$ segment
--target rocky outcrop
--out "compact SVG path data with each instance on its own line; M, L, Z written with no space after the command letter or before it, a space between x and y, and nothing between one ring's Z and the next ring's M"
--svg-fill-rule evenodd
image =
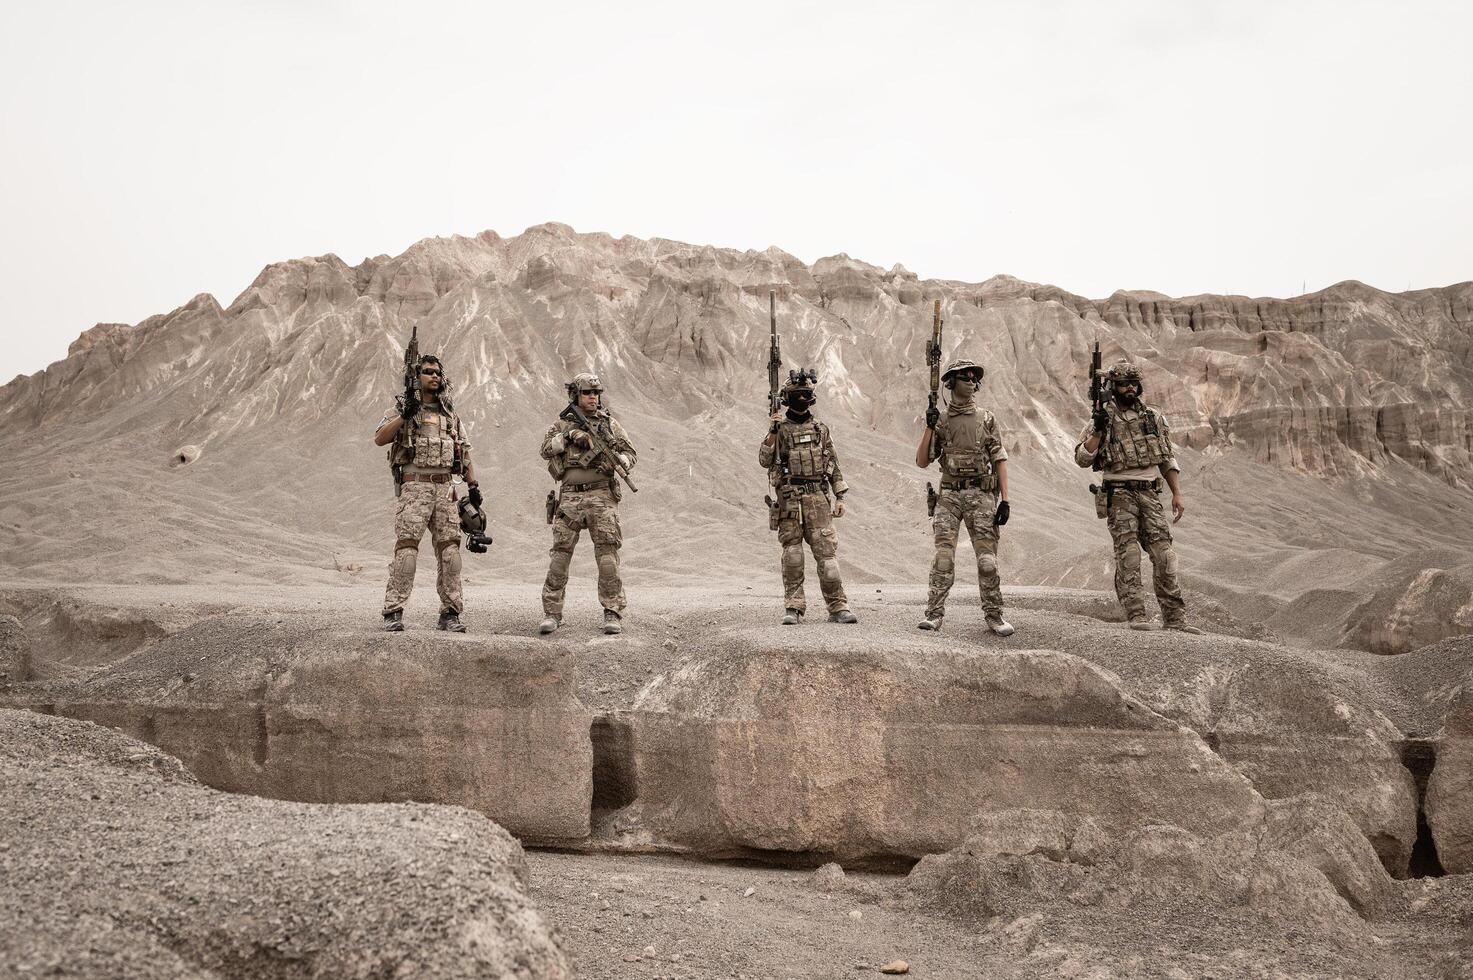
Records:
M10 615L0 615L0 683L16 683L30 680L32 673L32 666L30 642L25 630L19 619Z
M610 816L607 831L628 844L662 842L710 856L783 853L857 860L921 855L958 844L977 811L1021 807L1062 810L1113 830L1149 818L1214 833L1261 821L1264 803L1249 783L1191 733L1126 696L1112 676L1074 657L1049 651L998 653L906 649L905 644L831 651L778 647L719 655L692 662L650 684L632 711L617 715L624 770L634 798Z
M573 973L551 930L526 895L526 868L521 846L501 828L466 809L410 805L312 806L223 794L200 786L176 760L140 742L89 724L0 709L0 805L7 826L0 847L0 960L7 975L198 977L202 976L343 977L434 976L438 977L567 978Z
M301 620L222 617L197 624L97 675L51 706L57 714L107 724L168 751L211 787L283 799L316 802L418 801L461 804L486 814L524 840L554 842L588 835L592 768L589 713L576 699L576 678L566 655L553 646L518 637L476 638L321 629Z
M1354 934L1361 915L1382 915L1395 887L1354 825L1325 800L1305 797L1274 803L1258 823L1220 834L1193 833L1172 825L1145 821L1108 833L1092 818L1052 810L1010 809L981 814L963 843L950 851L925 856L910 873L906 886L914 901L965 919L1020 916L1059 904L1129 910L1150 920L1163 919L1182 925L1209 910L1237 910L1319 932Z
M1426 820L1442 867L1450 874L1473 874L1473 671L1470 671L1457 698L1451 704L1441 736L1437 743L1435 762L1427 782L1425 805Z

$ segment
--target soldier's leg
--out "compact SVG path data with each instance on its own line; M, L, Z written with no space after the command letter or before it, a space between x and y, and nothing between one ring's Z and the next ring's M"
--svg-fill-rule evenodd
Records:
M955 579L955 553L960 524L960 503L956 491L942 490L938 500L933 525L935 552L930 573L926 617L927 621L938 621L943 617L946 599Z
M1110 496L1107 523L1112 537L1115 561L1114 584L1118 599L1128 618L1132 621L1145 618L1145 608L1141 582L1141 552L1138 541L1139 519L1134 492L1116 489Z
M823 494L805 495L804 536L815 559L821 591L830 615L848 609L847 597L843 588L837 556L837 534L828 500Z
M984 613L990 617L1001 617L1003 606L997 552L999 540L998 529L992 524L996 514L997 495L980 490L965 491L969 498L974 494L976 499L968 499L964 516L976 559L980 600Z
M1142 493L1140 499L1140 525L1139 540L1151 559L1153 571L1153 587L1162 612L1163 625L1185 622L1185 606L1178 579L1176 558L1170 530L1170 524L1158 494Z
M593 546L598 572L598 597L604 609L622 614L626 606L626 599L619 571L619 549L622 543L622 535L617 513L617 507L611 495L601 491L590 504L588 527Z
M784 498L782 502L783 506L778 527L778 537L781 548L781 572L784 589L785 608L794 609L801 613L807 609L804 593L804 583L803 528L799 518L797 505Z
M549 553L550 561L542 592L542 602L545 616L558 620L562 617L569 567L582 525L578 515L560 507L552 526L553 541Z
M453 612L458 615L464 611L459 516L449 484L433 487L438 492L429 524L429 528L437 557L437 586L442 612Z
M401 611L412 590L415 575L419 542L428 526L434 504L433 485L406 481L397 502L394 525L396 540L390 564L383 611L385 615Z

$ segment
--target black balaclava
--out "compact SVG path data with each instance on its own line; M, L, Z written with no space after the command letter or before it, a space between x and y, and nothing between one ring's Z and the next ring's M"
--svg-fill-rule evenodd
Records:
M811 416L811 407L815 400L812 392L801 389L797 389L789 393L785 401L787 408L786 416L788 420L799 423L807 421Z

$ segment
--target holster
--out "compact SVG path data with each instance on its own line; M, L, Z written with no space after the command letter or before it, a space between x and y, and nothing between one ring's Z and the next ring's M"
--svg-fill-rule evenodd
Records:
M1109 494L1105 488L1094 484L1090 484L1089 489L1095 500L1095 504L1096 518L1103 519L1108 516Z
M926 483L926 502L927 514L929 518L934 518L938 500L938 495L933 485L929 482Z
M402 492L403 478L403 467L400 465L392 465L391 470L393 477L396 498L400 497Z
M769 529L774 531L778 529L779 515L780 510L778 505L771 495L765 495L764 499L769 511Z
M557 490L550 490L546 499L546 523L550 525L554 522L559 504Z

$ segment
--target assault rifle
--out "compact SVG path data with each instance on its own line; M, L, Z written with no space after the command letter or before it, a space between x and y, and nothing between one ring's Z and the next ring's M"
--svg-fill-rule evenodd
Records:
M418 400L421 387L419 379L419 349L417 339L417 322L412 328L411 338L405 349L404 362L404 371L405 393L406 400Z
M1106 395L1104 379L1102 373L1101 349L1098 341L1096 341L1091 354L1090 381L1091 419L1092 424L1098 413L1105 410L1105 399ZM1096 452L1092 466L1093 470L1098 471L1102 469L1101 454Z
M573 390L572 399L566 408L560 413L560 417L576 425L588 434L591 441L591 448L611 465L615 474L634 492L639 492L629 477L629 471L613 448L613 432L605 420L591 420L580 408L577 401L577 393Z
M927 427L934 429L939 420L938 395L940 385L941 361L941 345L943 322L940 312L941 300L936 299L933 306L933 336L926 348L926 356L930 371L930 389L926 419Z
M769 391L769 414L775 413L781 408L780 395L780 378L781 360L775 311L775 291L769 290L770 347L768 369Z

